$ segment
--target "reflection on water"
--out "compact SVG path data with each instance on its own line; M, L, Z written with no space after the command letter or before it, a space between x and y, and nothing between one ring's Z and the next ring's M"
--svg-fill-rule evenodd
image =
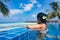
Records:
M24 25L33 25L38 23L6 23L4 24L0 24L0 26L9 27L7 26L12 27L13 26L14 27Z
M8 30L16 28L25 27L27 25L35 25L37 23L3 23L5 24L0 24L0 28L1 30L0 31Z
M57 38L60 38L60 24L58 23L47 23L47 30L48 28L47 36L49 40L49 37L53 37L52 36L56 37L57 35ZM0 24L0 31L3 31L13 29L23 27L27 25L34 25L38 23L8 23L6 24Z
M34 25L38 23L6 23L2 24L1 22L0 27L0 29L11 28L19 27L23 27L27 25ZM56 29L60 29L59 25L60 27L60 24L58 23L47 23L47 28L53 30L53 28Z

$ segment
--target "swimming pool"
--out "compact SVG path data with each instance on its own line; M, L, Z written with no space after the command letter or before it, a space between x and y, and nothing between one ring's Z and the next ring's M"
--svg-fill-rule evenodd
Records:
M0 24L0 30L1 28L0 33L0 40L36 40L37 35L37 31L35 30L31 30L24 27L24 26L29 25L33 25L31 24L35 25L32 23L10 23L6 24Z
M2 24L4 23L0 24L0 28L1 30L0 31L3 31L12 29L19 28L23 27L27 25L34 25L38 23L6 23Z
M26 26L26 25L34 25L38 23L8 23L8 24L0 24L0 28L1 29L0 32L5 31L1 34L5 36L0 37L1 40L3 40L6 39L7 40L8 37L8 40L10 40L10 39L13 40L12 38L14 37L17 37L14 40L16 39L17 40L18 37L18 40L20 39L20 40L27 40L30 39L30 40L36 40L34 38L36 38L37 35L37 31L35 30L33 31L32 30L28 30L28 29L24 28L24 26ZM60 40L60 24L59 23L47 23L47 29L48 29L48 32L46 33L48 35L44 38L44 40ZM22 39L20 39L20 36L22 37ZM7 36L6 33L8 33ZM21 36L21 34L24 34ZM27 34L28 34L28 37L27 37ZM17 35L20 35L20 36L17 36ZM21 30L23 30L22 32ZM17 33L16 31L18 31ZM15 29L13 30L13 29ZM34 35L32 36L32 35ZM7 37L5 38L5 37ZM10 37L12 37L10 38ZM33 37L35 37L33 38ZM13 36L12 35L13 35ZM26 37L26 38L25 37ZM24 39L23 38L24 38Z
M46 34L46 36L45 40L60 40L60 23L48 23L47 27L48 31Z

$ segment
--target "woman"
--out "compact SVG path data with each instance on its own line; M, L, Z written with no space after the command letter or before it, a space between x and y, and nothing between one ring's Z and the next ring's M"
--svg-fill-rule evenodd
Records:
M41 38L40 36L41 40L43 39L44 35L46 32L46 23L47 15L41 12L41 14L40 12L37 16L37 20L38 24L34 25L27 26L27 28L33 29L34 30L38 30L41 36ZM39 38L39 40L40 40L40 39Z

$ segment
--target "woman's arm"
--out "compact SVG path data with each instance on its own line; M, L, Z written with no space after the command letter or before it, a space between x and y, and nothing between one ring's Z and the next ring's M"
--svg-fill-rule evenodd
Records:
M33 30L45 30L46 29L46 25L29 25L31 26L26 26L29 28Z

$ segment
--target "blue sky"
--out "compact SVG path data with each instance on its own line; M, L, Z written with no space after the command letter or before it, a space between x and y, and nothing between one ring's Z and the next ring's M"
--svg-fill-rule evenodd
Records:
M11 0L5 3L8 7L8 8L10 11L10 13L8 17L3 17L3 16L0 12L0 22L15 22L28 21L36 21L36 16L39 12L43 12L47 14L45 11L46 9L50 9L49 3L54 2L52 1L56 1L57 0ZM58 0L59 4L60 2L60 0Z

